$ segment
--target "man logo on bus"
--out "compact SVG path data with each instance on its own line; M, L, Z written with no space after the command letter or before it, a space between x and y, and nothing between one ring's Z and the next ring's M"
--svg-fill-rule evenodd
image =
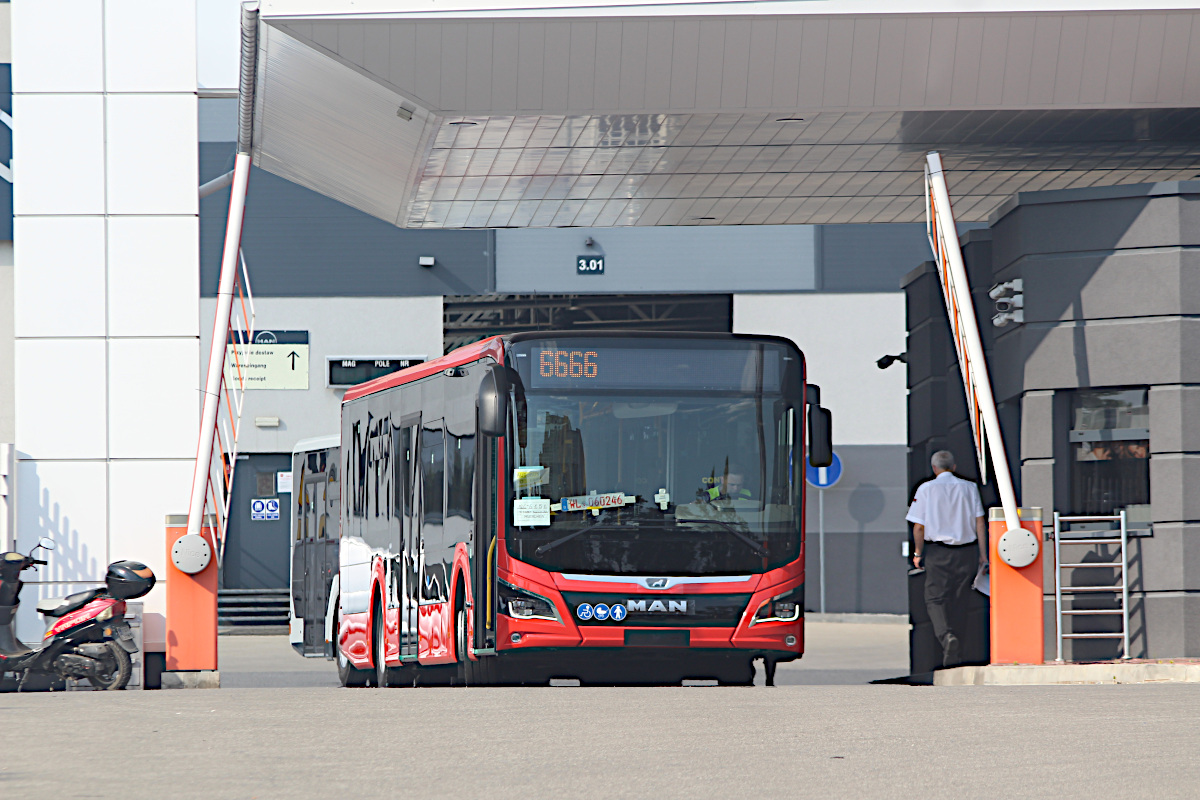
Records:
M657 599L650 601L646 599L631 599L626 601L626 607L629 612L666 613L688 613L688 601L669 599L665 601Z
M646 587L652 589L662 589L667 588L669 582L669 578L650 578L645 581Z

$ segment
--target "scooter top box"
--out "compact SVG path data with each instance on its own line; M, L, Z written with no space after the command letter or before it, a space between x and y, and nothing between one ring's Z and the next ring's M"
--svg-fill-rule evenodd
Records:
M125 600L141 597L148 593L155 584L155 577L152 571L145 565L139 562L125 560L113 563L108 568L106 579L107 591L114 598Z

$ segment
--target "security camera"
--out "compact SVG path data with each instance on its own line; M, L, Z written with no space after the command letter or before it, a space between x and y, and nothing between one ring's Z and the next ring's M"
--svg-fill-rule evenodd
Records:
M994 327L1001 328L1011 324L1022 324L1024 320L1024 307L1023 280L1018 278L994 285L989 291L989 296L993 301L996 313L992 319Z
M994 302L994 307L997 313L1002 314L1010 314L1016 310L1023 309L1023 295L1017 295L1012 297L997 299Z
M1015 296L1023 294L1023 279L1018 278L1009 281L996 284L989 291L989 297L993 300L998 300L1002 298Z
M886 355L878 359L876 362L877 367L882 370L886 369L896 362L907 363L907 353L903 353L896 355Z

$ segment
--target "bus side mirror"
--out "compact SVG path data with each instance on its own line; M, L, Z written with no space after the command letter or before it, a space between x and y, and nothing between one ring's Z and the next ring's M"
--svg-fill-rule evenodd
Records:
M827 467L833 463L832 422L832 416L830 411L818 405L810 405L808 413L809 431L809 464L815 468Z
M505 367L497 365L490 368L484 376L480 385L478 400L479 428L481 433L492 436L502 436L506 433L509 410L510 387Z

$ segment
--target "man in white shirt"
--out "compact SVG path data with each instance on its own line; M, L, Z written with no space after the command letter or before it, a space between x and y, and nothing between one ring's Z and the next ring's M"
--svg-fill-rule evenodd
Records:
M953 666L961 662L961 637L965 620L965 596L979 570L988 566L987 530L984 512L977 485L954 476L955 462L952 452L942 450L931 457L934 479L919 486L906 519L914 524L914 566L925 569L925 600L934 631L943 649L943 666Z

